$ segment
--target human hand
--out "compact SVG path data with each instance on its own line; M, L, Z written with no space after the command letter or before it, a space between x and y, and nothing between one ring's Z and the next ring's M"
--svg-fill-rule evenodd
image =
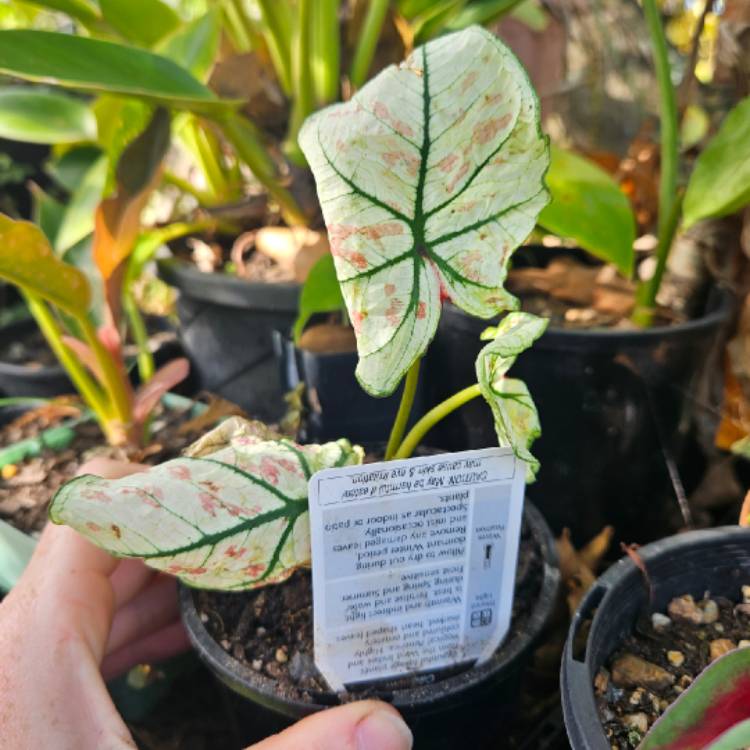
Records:
M95 547L68 527L47 526L23 578L0 606L0 734L4 746L25 750L47 747L57 750L118 750L136 746L110 698L104 681L139 663L166 658L188 648L187 638L179 620L175 581L151 570L135 559L118 561ZM392 707L373 701L362 701L316 714L253 748L259 750L406 750L412 746L409 730ZM116 479L147 467L97 459L82 467L81 471Z

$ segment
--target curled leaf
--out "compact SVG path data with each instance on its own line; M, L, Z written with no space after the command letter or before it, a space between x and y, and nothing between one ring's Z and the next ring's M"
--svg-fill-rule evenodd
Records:
M344 440L323 445L300 446L288 440L262 441L253 427L236 418L202 439L192 455L181 457L144 472L113 481L87 475L71 480L56 493L49 511L52 522L68 524L109 553L123 557L140 557L151 567L177 576L194 587L229 590L248 589L285 580L296 569L310 564L309 522L307 511L308 480L319 469L361 463L363 451ZM206 445L217 449L205 455Z
M487 329L482 336L483 340L493 336L492 341L481 350L476 361L476 372L481 392L492 409L499 445L512 448L515 454L527 463L527 481L533 481L540 464L529 451L530 445L542 433L536 408L526 385L521 380L504 377L515 361L518 354L531 346L545 331L548 321L527 313L515 312L507 315L497 327Z
M487 319L518 304L503 286L511 253L529 234L549 197L542 181L549 162L547 139L541 134L538 100L519 61L495 36L477 26L430 42L414 51L401 66L387 68L346 103L330 107L307 119L298 139L314 173L341 288L357 337L359 360L356 374L363 388L376 397L392 393L414 361L424 353L436 330L442 299L449 299L471 314Z

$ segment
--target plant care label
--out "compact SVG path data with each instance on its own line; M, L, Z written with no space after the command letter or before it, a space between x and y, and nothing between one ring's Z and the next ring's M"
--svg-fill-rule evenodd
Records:
M309 490L312 552L315 663L334 691L348 686L488 660L509 630L522 515L526 467L509 449L492 448L320 471L311 478Z

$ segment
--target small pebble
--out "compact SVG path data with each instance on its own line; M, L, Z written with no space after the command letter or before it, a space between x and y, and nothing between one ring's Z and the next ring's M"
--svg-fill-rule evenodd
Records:
M203 612L201 612L199 616L202 623L206 624L209 620L209 617L207 613Z
M638 713L623 716L623 724L628 727L637 731L643 735L648 731L648 716L644 713L640 712Z
M240 660L244 659L245 655L245 650L244 646L240 643L234 643L232 650L232 653L236 660Z
M266 635L267 631L265 627L261 626L260 626L256 628L256 636L258 637L262 637Z
M683 653L679 651L673 650L667 651L667 658L670 663L671 664L676 667L680 667L685 661L685 657Z
M275 658L277 662L282 663L286 663L288 660L288 656L286 651L282 648L278 648L275 653Z
M262 670L263 664L262 660L260 659L256 659L252 661L251 666L254 671L259 672Z
M281 675L281 668L279 664L274 661L265 663L265 670L268 675L277 680Z
M611 670L611 677L614 684L621 687L643 687L657 692L671 686L676 678L666 670L641 658L631 654L627 654L615 660Z
M600 668L596 675L594 680L594 684L596 692L600 694L604 694L607 690L609 683L609 674L606 669Z
M717 604L714 600L708 599L701 603L701 607L703 614L703 624L711 624L717 622L719 618L719 609Z
M743 602L750 605L750 585L744 585L741 590Z
M725 638L722 638L711 641L710 646L710 659L713 661L736 648L736 646L733 641Z
M3 480L9 480L13 478L18 472L18 466L15 464L7 464L2 467L1 474Z
M679 679L678 683L681 688L685 689L691 685L694 679L689 675L682 675Z
M716 622L718 623L714 623L714 628L716 632L723 633L724 631L724 627L722 623Z
M315 678L315 668L314 661L311 655L299 651L295 651L290 661L288 669L289 675L296 683L300 683L304 680L309 680Z
M658 632L663 630L671 626L672 620L667 616L661 613L652 613L651 620L653 629Z
M750 617L750 603L744 603L736 606L734 610L735 614L741 614Z
M644 690L641 688L637 688L639 689L634 690L631 695L629 699L629 703L635 706L641 703L644 694Z
M750 647L750 640L744 639L739 641L738 646L740 648L745 648Z
M687 622L696 625L702 624L704 620L704 615L702 611L695 602L691 595L686 595L673 599L668 606L668 613L672 619Z

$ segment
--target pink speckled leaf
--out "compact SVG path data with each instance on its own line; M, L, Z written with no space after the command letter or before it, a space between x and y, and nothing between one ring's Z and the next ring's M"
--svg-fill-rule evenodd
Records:
M229 421L202 440L195 451L145 472L110 481L86 474L67 483L56 493L49 511L52 522L67 524L110 553L122 557L139 557L152 567L175 575L193 587L232 590L248 589L285 580L296 569L310 564L309 524L307 498L309 476L321 469L360 463L363 451L344 440L323 445L299 446L287 440L265 441L254 436L255 427L240 420ZM218 449L206 455L205 445L213 445Z
M493 412L499 446L512 448L515 454L527 464L527 482L533 482L540 464L529 450L534 440L541 435L541 428L536 408L528 389L522 380L505 377L519 354L530 347L546 330L549 321L530 314L521 312L512 312L505 317L497 327L489 328L482 334L482 339L492 339L480 352L476 361L476 372L481 392Z
M346 103L327 108L308 119L298 138L315 176L340 284L356 334L359 354L358 379L367 392L380 397L393 392L412 363L424 353L436 330L442 300L446 298L473 315L489 318L518 304L503 286L511 253L529 234L549 197L542 181L549 162L547 139L541 134L538 100L519 61L495 36L478 27L472 27L418 47L402 65L386 69Z

